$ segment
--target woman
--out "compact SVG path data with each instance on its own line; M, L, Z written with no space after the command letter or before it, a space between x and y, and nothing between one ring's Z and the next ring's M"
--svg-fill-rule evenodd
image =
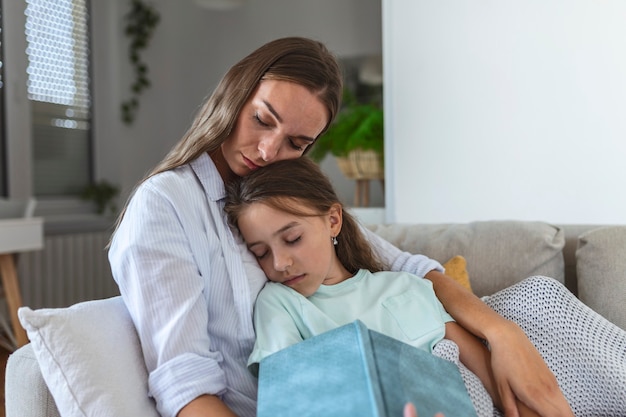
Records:
M264 274L239 238L228 227L223 210L226 183L276 161L299 158L329 126L339 109L342 90L341 74L335 59L321 43L304 38L292 37L268 42L231 67L201 108L188 131L169 153L137 187L121 215L110 245L109 258L113 274L138 332L149 374L149 390L163 416L255 416L256 382L245 366L254 343L252 308L256 296L266 281ZM496 314L480 301L445 277L440 264L423 256L404 253L373 234L369 234L372 243L387 266L395 270L405 270L432 280L437 294L448 311L466 329L490 342L494 353L493 363L504 407L511 416L517 416L513 391L519 399L546 416L567 415L568 407L551 372L520 329Z

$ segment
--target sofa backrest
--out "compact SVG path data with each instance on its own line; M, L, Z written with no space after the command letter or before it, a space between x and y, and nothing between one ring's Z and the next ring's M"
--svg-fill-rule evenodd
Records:
M488 295L532 275L545 275L556 279L565 284L570 291L577 295L576 251L579 235L599 227L599 225L574 225L568 224L554 225L544 222L497 220L465 223L431 224L374 224L367 227L401 249L413 253L423 254L443 263L458 254L466 258L468 271L474 292L479 296Z
M543 222L511 221L478 221L469 223L435 224L403 224L375 225L369 226L373 231L403 250L413 253L423 254L442 263L457 255L461 255L467 260L467 268L473 292L479 296L489 295L533 275L546 275L564 283L564 263L562 251L565 243L564 233L560 228Z

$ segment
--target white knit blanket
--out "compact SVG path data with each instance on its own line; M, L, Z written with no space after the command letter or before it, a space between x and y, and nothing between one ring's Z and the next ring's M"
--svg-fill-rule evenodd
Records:
M576 417L626 417L626 331L608 321L582 303L557 280L536 275L482 300L492 308L506 318L515 322L521 327L538 350L555 376ZM456 363L460 370L479 417L501 416L478 378L459 362L457 345L445 339L435 347L433 354Z

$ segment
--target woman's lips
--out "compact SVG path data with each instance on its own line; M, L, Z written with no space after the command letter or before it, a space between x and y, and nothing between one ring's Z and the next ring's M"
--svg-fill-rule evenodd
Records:
M261 167L258 165L257 165L249 159L244 156L243 158L244 162L249 169L251 170L255 170Z

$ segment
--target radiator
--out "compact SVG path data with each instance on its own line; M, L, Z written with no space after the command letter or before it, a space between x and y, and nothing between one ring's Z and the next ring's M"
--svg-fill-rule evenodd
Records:
M53 307L66 307L81 301L106 298L119 294L118 288L112 277L105 247L110 237L110 231L84 233L62 234L45 236L43 250L30 252L20 253L17 259L18 276L24 305L32 308Z

